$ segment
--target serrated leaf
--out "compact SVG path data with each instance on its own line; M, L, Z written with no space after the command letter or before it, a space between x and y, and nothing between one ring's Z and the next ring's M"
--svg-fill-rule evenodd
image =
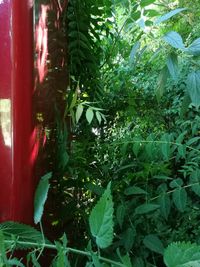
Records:
M125 189L124 194L126 195L130 195L145 194L146 196L147 192L139 187L135 186L131 186L133 187L127 187L129 188Z
M52 177L52 173L47 173L47 174L43 176L40 180L36 190L34 202L34 220L35 224L39 223L41 220L43 213L44 209L44 205L46 201L50 185L49 183L49 179Z
M200 38L199 38L195 40L186 50L187 53L192 55L195 56L199 56L200 54Z
M0 231L3 233L5 240L13 240L13 238L14 236L16 240L29 243L28 244L27 246L25 243L23 245L17 244L17 248L19 249L20 248L22 249L29 248L31 247L30 242L39 244L43 244L45 240L46 243L50 243L49 241L45 239L44 241L43 236L39 231L32 227L28 225L23 224L14 222L5 222L0 224Z
M144 245L152 251L160 254L163 255L164 249L164 247L162 243L158 237L159 236L151 234L146 236L145 237L143 241Z
M197 107L199 107L200 105L200 71L193 71L188 75L187 82L187 91L193 104Z
M163 37L163 40L173 47L179 49L184 50L185 48L182 38L177 32L173 31L169 32Z
M200 265L200 253L199 246L195 244L188 243L182 242L171 243L165 250L164 253L164 261L167 267L199 267Z
M113 211L114 213L111 191L111 183L109 183L106 190L105 191L100 199L92 210L91 215L90 213L89 220L90 230L93 236L94 238L95 236L97 246L101 248L105 248L111 245L112 244L113 236L113 224L114 226L113 219Z
M143 204L137 207L135 211L136 214L144 214L155 211L156 210L160 207L159 205L155 204L150 204L146 203L148 204Z
M77 124L82 115L83 111L83 109L84 109L82 104L79 104L76 111L76 120Z
M173 201L176 207L180 212L184 212L187 204L187 193L185 189L180 187L181 188L174 189L176 190L172 193Z
M163 15L156 20L155 24L158 25L163 22L166 21L175 15L187 9L188 8L178 8L176 9L171 11L166 14Z
M94 114L93 110L89 107L86 112L86 118L89 124L91 124L92 120L93 120Z

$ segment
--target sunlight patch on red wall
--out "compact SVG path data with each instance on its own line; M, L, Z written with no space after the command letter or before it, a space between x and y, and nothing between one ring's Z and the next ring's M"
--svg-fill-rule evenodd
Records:
M48 37L47 18L47 14L49 7L48 5L41 5L41 13L40 13L38 25L36 27L36 47L37 59L36 64L38 72L39 80L40 84L41 83L43 82L48 71L47 63L48 51Z

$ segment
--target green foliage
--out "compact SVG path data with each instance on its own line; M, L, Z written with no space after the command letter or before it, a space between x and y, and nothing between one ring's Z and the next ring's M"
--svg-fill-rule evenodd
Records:
M162 266L176 267L199 266L197 245L182 243L183 240L199 244L200 229L199 224L200 206L199 202L200 190L200 161L199 58L200 52L199 43L199 19L200 11L198 1L165 1L143 0L139 1L81 0L70 0L67 9L64 13L62 29L68 38L68 52L70 83L63 95L66 107L56 107L54 132L55 142L55 160L52 165L53 173L43 177L36 192L35 205L35 223L41 223L45 202L48 194L56 203L48 218L55 231L66 232L69 242L65 236L53 243L48 243L40 232L22 226L18 232L14 230L16 225L10 225L9 232L3 230L0 239L2 255L0 259L2 264L8 262L18 264L17 259L8 259L6 252L19 247L30 247L29 261L39 267L41 254L45 247L55 252L52 266L102 267L113 266L141 267ZM86 222L89 214L89 224ZM99 197L96 205L92 207ZM51 185L49 192L49 181Z
M100 248L106 248L112 244L113 236L113 205L110 186L112 185L110 184L109 184L106 190L95 207L92 211L89 218L89 222L92 235L94 236L97 244Z
M41 222L42 215L44 210L44 205L46 201L50 185L49 180L52 176L52 173L47 173L49 174L44 175L39 182L39 184L36 191L35 195L34 206L34 220L35 224Z
M199 246L198 246L195 244L188 243L182 242L176 242L178 243L173 243L168 246L165 250L164 255L164 260L167 267L184 267L199 266L200 264L200 255Z

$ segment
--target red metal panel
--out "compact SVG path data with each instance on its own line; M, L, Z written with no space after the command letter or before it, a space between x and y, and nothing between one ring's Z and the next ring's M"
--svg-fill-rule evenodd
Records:
M0 24L0 62L8 71L7 75L0 73L0 98L6 98L10 99L11 103L12 146L8 147L2 144L3 139L0 135L0 152L1 156L0 161L0 181L1 185L0 192L0 220L13 220L28 223L32 223L33 213L33 202L34 184L32 169L33 171L33 162L31 161L32 143L31 136L33 131L32 122L32 105L33 83L33 37L32 1L28 0L0 0ZM9 164L5 165L3 158L7 158ZM1 83L7 84L7 86L1 86ZM8 57L3 55L7 53ZM6 42L7 47L4 46Z
M11 57L11 38L10 34L11 26L11 2L8 0L6 1L0 1L0 62L1 66L0 71L0 186L0 219L5 220L10 217L11 213L12 172L12 162L11 145L6 144L6 134L10 135L10 140L11 138L11 132L6 132L6 124L9 123L11 127L10 115L8 110L5 110L5 106L8 105L6 101L11 101L11 74L12 70Z

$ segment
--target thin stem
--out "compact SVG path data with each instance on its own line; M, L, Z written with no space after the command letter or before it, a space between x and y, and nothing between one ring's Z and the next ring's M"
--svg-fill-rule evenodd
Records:
M40 247L48 249L57 250L56 246L52 244L40 243L31 242L17 241L16 244L25 246L34 247ZM83 255L88 257L92 257L92 253L81 250L68 247L64 250L66 254L67 253L71 253ZM107 258L100 256L99 255L99 260L102 261L112 264L114 264L116 266L122 267L126 267L123 263L117 262ZM11 240L5 240L4 242L9 245L12 245L13 243L13 241Z

